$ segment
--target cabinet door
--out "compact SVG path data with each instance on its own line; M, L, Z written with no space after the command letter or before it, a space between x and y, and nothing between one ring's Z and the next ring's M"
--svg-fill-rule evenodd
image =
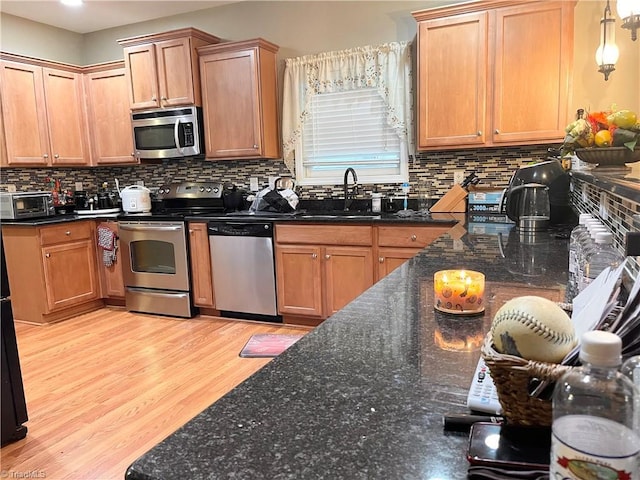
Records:
M191 279L193 290L193 299L195 306L210 307L215 307L212 277L212 272L207 225L204 223L189 223L189 230L190 252Z
M47 166L49 157L49 144L42 72L41 67L12 62L0 62L0 83L3 119L4 119L6 147L7 155L6 164L12 166Z
M533 5L499 9L495 12L496 32L493 115L493 142L509 142L547 140L561 141L564 136L564 127L567 122L568 96L573 55L573 2L538 2Z
M159 107L157 76L156 58L154 45L152 43L124 48L124 55L126 74L128 81L128 91L130 106L131 109L142 109Z
M155 43L156 60L157 64L158 84L160 96L160 105L164 107L186 105L194 104L194 93L192 65L190 42L190 38L179 38Z
M373 264L372 249L364 247L346 247L333 246L324 248L323 257L325 272L325 293L326 305L325 316L332 315L373 285Z
M55 166L64 165L85 165L89 163L89 157L86 139L85 116L82 82L79 74L47 68L43 68L43 75L47 114L47 119L52 155L51 164Z
M418 26L419 47L418 72L418 139L420 148L451 145L474 145L484 143L485 137L488 55L488 13L482 12L420 22Z
M280 314L302 315L319 317L323 315L321 253L321 247L306 245L290 245L284 246L276 245L276 267L278 310Z
M92 239L83 240L42 247L42 256L43 268L46 286L47 306L49 312L76 305L99 298L99 287L96 272L94 251Z
M255 48L241 51L209 54L200 57L200 65L205 135L206 158L260 157L262 143L260 123L260 105L258 83L258 73Z
M108 267L104 265L102 258L98 258L99 269L101 273L102 287L102 296L110 298L124 298L125 294L125 290L122 267L122 256L119 247L116 251L116 260L112 265ZM108 225L117 235L118 231L118 222L107 222ZM102 255L102 249L98 248L98 253Z
M377 276L376 280L380 280L404 263L409 259L413 257L423 249L421 248L396 248L380 247L378 250L378 261Z
M91 156L92 164L102 165L130 163L136 163L133 148L132 129L127 88L127 81L124 68L119 68L100 72L87 73L84 77L85 88L87 97L87 110L91 149Z

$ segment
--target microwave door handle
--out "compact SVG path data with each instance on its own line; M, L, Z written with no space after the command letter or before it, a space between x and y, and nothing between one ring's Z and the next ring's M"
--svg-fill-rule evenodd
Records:
M177 150L182 154L184 153L183 148L180 143L179 136L180 121L181 120L177 119L174 126L174 138Z

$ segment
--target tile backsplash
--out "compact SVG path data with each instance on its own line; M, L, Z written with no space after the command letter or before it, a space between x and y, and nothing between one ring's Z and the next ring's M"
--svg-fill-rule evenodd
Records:
M59 180L63 189L75 190L75 182L82 182L84 191L94 191L106 181L111 189L115 187L115 177L122 187L142 180L147 187L155 187L172 182L189 181L231 181L240 188L249 190L249 177L257 177L261 189L267 186L269 177L287 176L291 174L281 160L234 160L214 161L190 158L177 160L166 160L159 163L128 166L69 168L4 168L0 170L0 188L6 189L5 185L14 184L19 191L46 189L45 178L50 177ZM437 198L443 195L453 184L453 171L463 170L466 176L474 170L481 180L481 186L505 187L515 169L523 164L544 159L549 145L455 150L433 152L420 152L409 161L410 185L427 182L430 186L431 196ZM301 198L312 199L322 199L342 196L342 185L309 186L300 187ZM401 195L401 184L378 184L376 190L390 196ZM360 195L368 195L373 189L374 185L364 185Z

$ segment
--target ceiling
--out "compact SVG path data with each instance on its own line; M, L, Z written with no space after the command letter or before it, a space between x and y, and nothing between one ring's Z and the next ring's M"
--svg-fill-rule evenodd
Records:
M211 1L207 0L189 1L145 1L113 0L108 1L98 0L84 0L84 5L77 7L71 7L63 5L57 0L38 1L24 0L0 0L0 7L1 12L82 34L159 18L213 7L238 1Z

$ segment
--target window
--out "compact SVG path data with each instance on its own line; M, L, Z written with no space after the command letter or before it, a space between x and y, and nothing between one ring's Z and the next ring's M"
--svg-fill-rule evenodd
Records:
M295 174L297 183L303 185L342 184L345 169L349 167L356 169L359 183L400 183L408 180L408 153L411 147L411 116L410 61L408 44L402 43L327 53L286 60L284 95L283 141L285 148L285 163Z

